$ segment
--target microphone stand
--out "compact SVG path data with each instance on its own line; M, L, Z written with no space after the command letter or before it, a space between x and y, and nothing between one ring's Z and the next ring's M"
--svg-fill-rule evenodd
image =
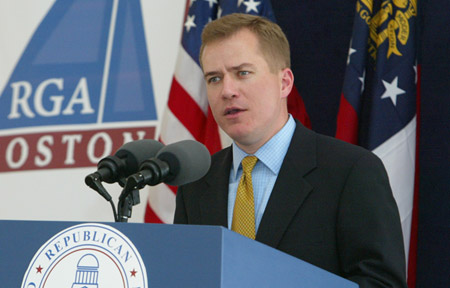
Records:
M91 188L96 191L110 203L113 211L114 219L117 223L117 214L114 203L111 196L107 191L102 184L100 180L100 176L98 173L94 173L89 175L85 178L85 183Z
M141 165L141 170L125 179L125 178L120 179L119 184L124 187L120 196L119 195L118 212L119 214L116 222L128 222L128 220L131 216L132 207L140 203L139 189L143 189L147 184L153 186L159 184L169 173L170 168L167 163L155 158L144 161Z
M134 181L127 181L126 178L120 178L118 182L123 189L119 199L118 207L116 213L116 208L111 196L107 191L102 184L101 178L98 173L92 173L85 178L85 183L92 189L98 192L103 198L109 202L112 208L114 218L115 222L128 222L128 218L130 218L132 214L132 207L140 203L140 198L139 191L137 188L137 183Z
M140 203L140 198L139 191L136 187L136 183L128 179L128 181L123 178L119 180L119 184L124 187L120 196L119 195L118 210L118 215L115 222L128 222L128 220L132 214L132 207Z

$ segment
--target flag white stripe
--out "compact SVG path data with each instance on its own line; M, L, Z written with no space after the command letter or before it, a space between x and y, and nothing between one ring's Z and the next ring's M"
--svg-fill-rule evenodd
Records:
M162 222L168 224L172 224L175 210L175 206L176 202L175 200L176 196L168 186L164 184L161 184L154 187L149 192L148 197L148 201L149 205L154 212Z
M195 140L195 139L185 126L177 119L170 109L167 108L164 113L161 125L161 130L160 137L163 143L168 144L188 139Z
M401 221L405 248L406 258L409 254L409 247L411 226L414 190L416 135L416 117L414 117L407 126L401 130L373 151L378 156L382 159L388 173L390 182L399 210Z
M221 143L221 147L224 148L230 146L232 144L233 140L218 126L219 134Z

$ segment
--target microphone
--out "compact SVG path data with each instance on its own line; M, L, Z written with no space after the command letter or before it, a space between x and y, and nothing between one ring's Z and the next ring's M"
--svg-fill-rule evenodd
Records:
M147 185L153 186L163 182L167 184L177 186L186 184L197 180L204 176L208 171L210 167L211 161L210 153L204 145L199 142L191 140L184 140L166 146L159 151L154 158L143 161L139 169L140 171L127 178L127 187L131 183L131 187L137 187L141 188Z
M106 157L100 160L97 166L98 170L95 172L86 176L85 183L93 189L94 181L103 181L109 183L113 183L125 178L139 170L139 166L143 161L156 155L159 150L165 146L156 140L148 139L143 139L130 142L125 144L120 148L117 151L113 156Z

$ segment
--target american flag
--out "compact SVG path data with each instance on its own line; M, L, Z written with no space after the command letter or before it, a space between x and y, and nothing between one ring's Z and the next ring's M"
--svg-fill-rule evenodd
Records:
M163 143L168 144L187 139L195 140L204 143L211 153L215 153L232 142L217 126L209 109L203 75L199 62L199 52L201 44L201 33L204 26L211 21L231 13L245 13L263 16L275 22L275 19L270 2L265 0L258 1L252 0L192 0L189 4L184 23L182 40L178 54L178 58L167 105L162 121L159 139ZM175 209L175 200L176 188L161 183L150 191L145 214L145 222L158 223L172 223ZM289 112L306 126L310 128L310 123L301 97L295 87L288 98L288 106Z
M406 256L409 251L414 190L416 145L416 122L417 114L416 99L417 83L415 22L417 13L417 0L397 1L358 0L356 10L352 38L348 55L347 65L340 105L338 115L336 137L352 143L360 145L372 151L382 159L387 170L395 199L399 208L405 244Z

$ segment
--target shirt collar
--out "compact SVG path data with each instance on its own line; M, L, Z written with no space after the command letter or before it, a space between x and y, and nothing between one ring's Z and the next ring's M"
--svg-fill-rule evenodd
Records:
M257 162L261 162L273 172L274 174L278 174L287 151L294 132L295 130L296 124L292 116L289 113L289 118L287 122L280 131L277 132L272 138L256 151L253 155L257 157L259 161ZM234 141L232 146L233 152L233 177L236 178L241 162L243 158L251 154L248 154L238 147Z

